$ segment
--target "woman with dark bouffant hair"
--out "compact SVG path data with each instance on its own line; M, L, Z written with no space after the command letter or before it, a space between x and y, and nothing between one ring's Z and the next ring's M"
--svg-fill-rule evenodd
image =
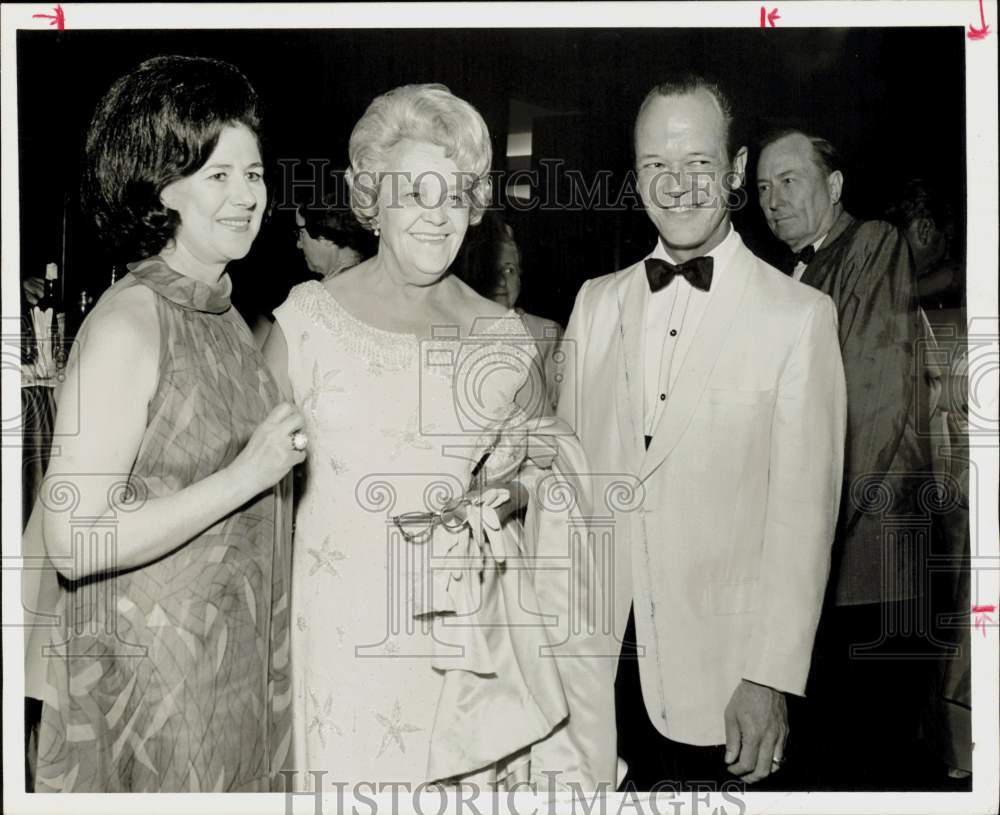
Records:
M127 275L106 292L82 326L57 401L55 435L59 440L31 524L60 575L60 626L53 629L47 659L35 790L49 792L264 791L289 734L282 709L287 699L287 574L289 555L282 479L306 454L300 414L280 394L243 320L231 306L227 263L248 254L266 208L257 95L238 68L216 60L169 56L148 60L116 82L99 104L87 134L85 195L102 237L135 258Z

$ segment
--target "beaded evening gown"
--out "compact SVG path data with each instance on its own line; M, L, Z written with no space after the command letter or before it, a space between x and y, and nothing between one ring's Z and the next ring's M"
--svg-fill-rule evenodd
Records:
M435 604L429 566L431 544L404 540L391 517L435 508L466 491L487 425L515 412L514 396L526 379L536 353L533 340L515 314L477 321L469 337L443 327L438 337L427 338L377 329L355 318L317 281L296 286L274 314L287 342L290 381L310 439L305 485L296 512L292 584L293 766L301 777L308 770L321 770L337 781L386 781L418 783L429 779L429 752L443 680L441 634L422 613ZM508 645L491 647L489 670L475 666L472 654L454 649L464 668L481 673L499 689L492 710L469 711L481 724L511 699L521 710L532 711L533 702L516 697L524 691ZM510 734L510 746L519 748L514 727L492 734L501 759L505 735ZM490 581L492 565L485 563L483 576L471 572L459 579ZM549 732L538 715L537 731ZM464 755L448 765L461 768Z
M271 767L282 765L290 736L288 712L288 508L283 485L264 493L173 552L141 568L62 585L62 624L54 629L40 739L36 790L41 791L96 792L258 791L270 788ZM154 257L130 266L130 273L104 295L108 300L130 286L145 285L155 292L160 348L158 387L148 409L148 424L128 482L138 493L156 497L171 495L230 464L280 396L244 321L230 304L231 281L227 275L214 287L184 276Z

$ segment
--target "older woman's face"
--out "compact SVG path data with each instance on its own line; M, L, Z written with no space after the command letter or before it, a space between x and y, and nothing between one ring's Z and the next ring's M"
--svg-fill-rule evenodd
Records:
M226 126L221 132L216 147L204 166L191 175L169 184L160 195L163 203L180 214L180 224L174 237L175 243L193 258L209 266L244 257L248 253L260 226L266 202L266 190L263 178L263 167L256 137L245 125Z
M390 152L379 192L379 225L381 232L380 252L390 254L408 281L421 285L433 284L448 270L460 247L469 224L470 213L463 185L468 183L469 173L461 173L455 162L445 155L445 149L438 145L402 139Z

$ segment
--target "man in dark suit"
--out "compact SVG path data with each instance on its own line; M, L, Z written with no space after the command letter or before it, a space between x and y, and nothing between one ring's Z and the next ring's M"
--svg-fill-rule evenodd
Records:
M809 754L809 785L827 789L906 788L917 781L921 754L917 726L926 689L928 647L933 645L926 613L926 567L932 511L926 489L931 480L931 457L920 403L928 401L915 376L924 329L917 302L914 268L908 246L897 228L880 221L859 221L846 212L840 199L844 180L836 150L826 139L789 129L763 140L757 170L759 202L771 231L793 251L785 270L796 279L830 295L837 307L848 398L848 426L843 489L827 604L820 627L807 696L810 725L798 729L809 738L801 751Z

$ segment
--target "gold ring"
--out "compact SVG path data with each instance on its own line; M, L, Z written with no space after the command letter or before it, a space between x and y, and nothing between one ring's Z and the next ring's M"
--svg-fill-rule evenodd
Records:
M308 442L308 437L306 433L300 430L295 432L290 436L292 448L297 451L302 451L306 449Z

